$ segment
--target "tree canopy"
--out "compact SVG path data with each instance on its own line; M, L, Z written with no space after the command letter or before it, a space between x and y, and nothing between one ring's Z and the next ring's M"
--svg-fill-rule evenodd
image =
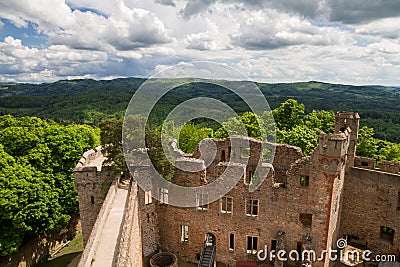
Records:
M0 207L0 255L4 256L16 251L26 237L38 235L48 231L59 230L67 225L72 215L78 213L77 196L74 186L72 170L84 151L91 149L99 144L99 130L89 126L72 124L64 126L51 121L45 121L35 117L24 117L17 119L11 116L0 116Z

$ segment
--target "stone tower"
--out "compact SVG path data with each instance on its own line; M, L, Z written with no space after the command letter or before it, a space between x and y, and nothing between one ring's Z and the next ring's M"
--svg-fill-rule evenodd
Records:
M111 184L117 178L115 172L104 168L103 163L105 159L102 154L100 146L95 149L85 152L80 160L74 170L74 179L75 187L78 193L80 215L81 219L83 240L85 245L86 245L98 215Z
M347 154L347 159L346 169L347 171L350 167L354 166L354 162L356 153L356 147L358 139L359 124L360 118L359 114L358 113L350 112L338 112L335 117L335 133L337 133L344 132L348 127L351 130L349 148Z

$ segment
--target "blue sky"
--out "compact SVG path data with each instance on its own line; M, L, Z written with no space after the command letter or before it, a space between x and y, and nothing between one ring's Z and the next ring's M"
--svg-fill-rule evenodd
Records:
M62 79L84 78L105 79L129 76L148 77L167 67L180 62L204 60L225 63L237 69L254 80L266 82L289 82L314 80L336 83L361 84L400 85L400 0L382 0L292 0L272 1L254 0L250 1L232 0L111 0L107 1L85 0L39 0L35 1L17 0L12 1L0 1L0 82L49 82Z

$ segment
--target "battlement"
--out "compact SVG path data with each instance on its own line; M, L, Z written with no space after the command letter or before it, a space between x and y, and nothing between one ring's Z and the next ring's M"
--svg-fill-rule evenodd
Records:
M377 163L376 159L374 159L363 157L356 157L354 167L384 172L400 175L400 162L394 162L385 160L381 160L379 168L376 168L376 163Z
M106 159L103 155L102 152L102 148L103 147L99 146L94 149L85 152L79 161L74 169L74 173L75 172L98 171L99 173L102 169L103 163Z
M344 132L329 134L321 133L319 136L318 146L317 149L320 155L325 157L334 158L343 158L347 153L349 147L350 139L350 135L351 131L348 127Z

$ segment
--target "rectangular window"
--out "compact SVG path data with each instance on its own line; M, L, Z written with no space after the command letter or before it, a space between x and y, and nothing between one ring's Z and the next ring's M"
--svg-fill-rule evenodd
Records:
M247 239L247 254L256 254L258 249L258 237L248 236Z
M222 197L221 200L221 213L226 214L232 214L233 206L233 197Z
M306 227L311 228L312 222L312 214L300 214L299 219L303 226Z
M308 187L309 185L309 176L301 176L300 179L300 185L303 187Z
M234 243L235 235L231 233L229 236L229 250L232 251L234 250Z
M159 196L160 204L168 204L168 189L164 188L159 188Z
M259 212L259 201L255 199L247 199L246 202L246 215L248 216L257 217Z
M152 195L151 191L146 191L145 194L145 205L153 203L152 202Z
M197 210L202 211L207 211L208 209L208 194L206 193L197 193L196 196L196 200Z
M186 225L180 225L181 238L181 242L187 242L189 241L188 226Z
M271 251L275 251L276 253L277 245L277 240L271 240Z

